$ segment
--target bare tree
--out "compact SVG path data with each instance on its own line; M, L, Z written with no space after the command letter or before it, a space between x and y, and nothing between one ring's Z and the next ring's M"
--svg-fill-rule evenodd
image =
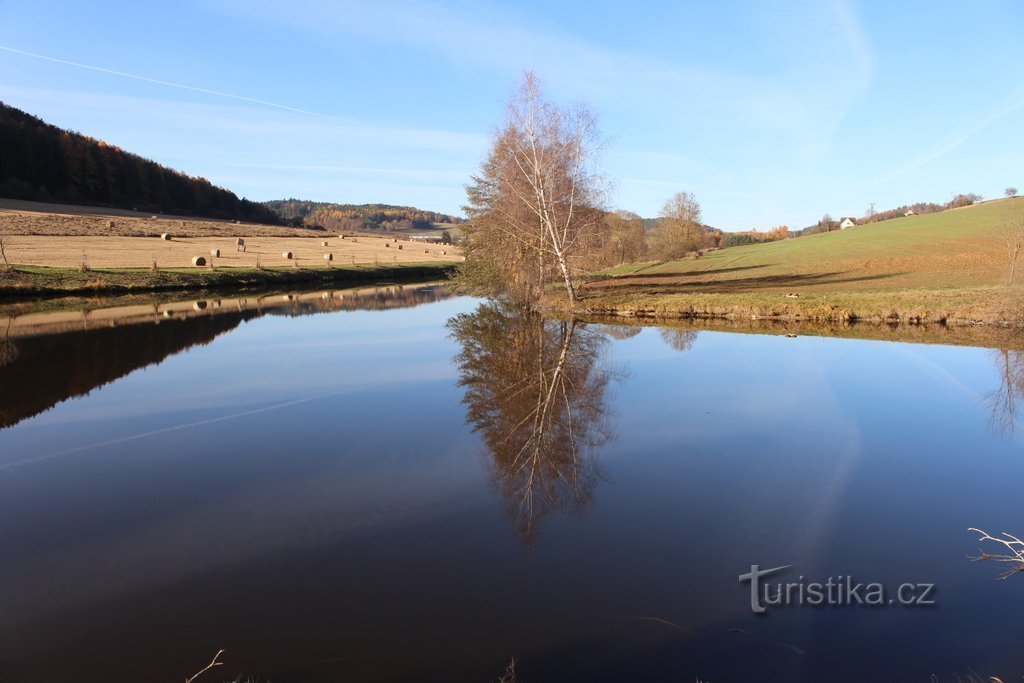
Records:
M593 115L583 106L565 110L545 101L536 77L527 72L519 89L508 102L505 122L496 135L480 172L467 187L469 224L465 228L466 242L464 275L471 285L493 290L500 289L526 301L538 299L551 279L562 280L571 305L577 302L575 276L602 227L602 181L593 165L602 144Z
M701 224L701 208L694 195L688 192L678 192L665 203L660 212L657 228L654 237L654 247L659 257L667 260L682 257L688 252L700 249L703 239L703 228Z
M11 268L6 252L7 243L7 239L5 235L0 235L0 257L3 261L3 269L8 272Z
M1004 194L1007 198L1011 198L1015 197L1018 193L1018 188L1011 186L1005 189Z
M1009 264L1008 285L1013 286L1017 264L1024 249L1024 205L1018 200L1013 200L1006 209L1003 218L1002 237L1007 253Z
M606 215L605 219L606 227L604 234L604 251L603 266L614 265L641 260L646 253L646 239L643 220L640 216L632 212L620 210Z

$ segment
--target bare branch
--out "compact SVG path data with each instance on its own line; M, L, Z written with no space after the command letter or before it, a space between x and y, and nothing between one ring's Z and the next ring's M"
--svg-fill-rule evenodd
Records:
M220 656L226 651L220 650L213 658L209 664L189 678L186 678L185 683L191 683L205 673L216 667L222 666L223 663L219 661Z
M979 541L987 541L1002 545L1006 551L1002 553L990 553L980 550L978 556L967 556L973 561L993 560L997 562L1011 565L1009 569L998 576L998 580L1004 580L1016 573L1024 571L1024 541L1007 532L1002 532L1002 537L994 537L986 532L976 528L967 529L980 534Z

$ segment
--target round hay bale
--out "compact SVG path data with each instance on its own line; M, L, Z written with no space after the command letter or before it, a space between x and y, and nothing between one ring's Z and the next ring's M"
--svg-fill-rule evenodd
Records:
M446 250L442 250L440 253L443 255L446 255L447 253L447 251Z
M160 237L162 240L167 241L171 241L172 237L169 233L162 233Z
M108 220L107 223L107 227L110 228L114 228L115 226L115 222L112 220Z
M328 241L322 241L321 244L321 246L325 247L329 246Z
M282 253L282 257L286 259L287 260L291 260L294 258L293 254L294 253L290 251L286 251Z
M390 243L388 242L386 242L385 245L386 248L390 248Z
M218 258L220 257L220 250L215 248L216 249L211 249L210 253L211 257Z
M397 248L398 250L402 250L403 249L403 245L399 244L398 243Z
M193 309L197 311L201 311L206 309L209 304L205 301L197 301L193 303Z
M323 256L324 259L329 262L333 261L333 254L331 253L325 253Z
M397 243L398 241L398 239L393 237L391 241Z
M202 256L194 256L192 259L192 265L196 267L206 266L207 262L206 258Z
M351 239L353 243L358 242L358 239L355 237L352 237Z
M236 246L244 246L246 241L242 238L238 238L237 240L236 238Z

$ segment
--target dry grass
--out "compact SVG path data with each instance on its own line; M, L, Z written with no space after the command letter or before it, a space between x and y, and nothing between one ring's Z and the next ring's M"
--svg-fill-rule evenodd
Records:
M321 234L316 237L290 237L256 236L245 234L246 252L237 251L234 236L175 237L169 242L156 237L88 236L24 236L8 237L5 244L7 257L12 265L63 268L79 268L85 254L90 269L153 268L154 260L159 269L191 267L192 256L204 256L216 268L229 267L244 268L294 266L293 261L281 256L286 251L292 252L300 267L325 267L324 253L333 253L335 265L370 264L387 265L410 263L450 262L462 258L456 248L421 244L405 241L394 243L388 238L360 235L355 241ZM210 258L212 249L220 249L220 257ZM320 242L327 240L329 246L323 247Z
M1017 200L999 200L966 209L892 220L837 232L712 252L700 259L659 263L629 264L597 273L580 290L579 312L621 316L841 321L862 320L893 322L961 324L1000 323L1019 325L1024 321L1024 289L1003 287L1008 264L998 233L1004 216ZM566 309L565 303L554 293L543 302L551 310Z

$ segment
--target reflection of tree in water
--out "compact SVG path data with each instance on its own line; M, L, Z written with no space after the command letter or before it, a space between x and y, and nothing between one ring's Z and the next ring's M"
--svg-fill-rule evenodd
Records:
M488 461L492 481L505 499L508 513L528 545L537 535L542 518L557 510L582 510L590 502L599 473L596 450L611 437L604 392L613 373L599 366L607 341L598 329L573 321L554 321L499 303L484 303L473 314L463 314L448 321L454 338L463 346L457 358L468 421L479 432L492 457Z
M637 325L625 325L603 324L595 327L604 334L613 339L622 341L632 338L640 334L644 327Z
M10 329L14 319L9 317L3 337L0 341L0 368L15 361L18 356L18 349L14 342L10 338Z
M1024 398L1024 351L999 349L991 352L1000 381L1000 387L986 395L990 411L990 424L993 430L1001 434L1012 434L1015 429Z
M697 338L699 333L697 330L687 330L676 328L660 328L660 334L663 340L672 348L677 351L687 351L691 349Z

